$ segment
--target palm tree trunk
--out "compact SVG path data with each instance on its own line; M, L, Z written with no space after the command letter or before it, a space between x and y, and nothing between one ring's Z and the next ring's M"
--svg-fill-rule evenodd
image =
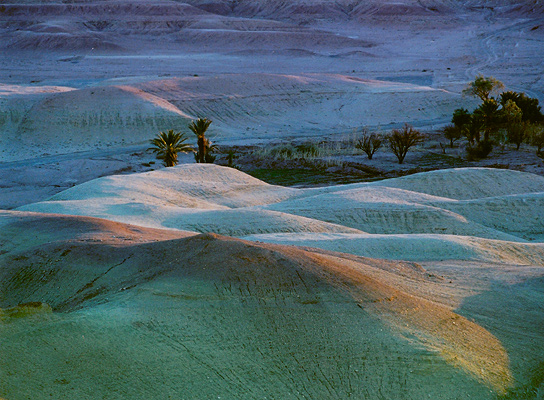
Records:
M198 136L198 141L197 139L198 147L199 163L204 163L205 161L205 155L206 149L205 142L205 138L202 134L201 136Z

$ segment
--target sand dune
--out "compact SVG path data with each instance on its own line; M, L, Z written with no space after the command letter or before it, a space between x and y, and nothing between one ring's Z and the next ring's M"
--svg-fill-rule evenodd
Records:
M116 1L105 4L98 2L89 2L69 4L7 4L3 6L3 19L9 21L10 27L7 31L7 39L2 46L12 50L88 51L92 48L106 53L116 50L124 51L135 46L132 36L137 36L144 42L148 42L150 37L162 37L164 41L184 46L211 45L219 49L223 44L242 47L256 43L276 47L281 45L282 38L306 47L318 46L359 45L368 45L365 41L352 39L325 31L307 28L274 20L242 18L207 12L206 7L198 8L188 4L169 1L161 2L131 2ZM288 14L299 14L305 10L289 10Z
M538 192L544 191L544 177L538 175L528 174L517 171L509 170L474 168L454 169L456 168L417 174L374 183L370 185L384 186L410 190L431 195L447 197L452 199L463 200Z
M471 235L482 237L511 240L516 240L514 237L466 218L461 214L450 212L448 208L455 209L454 200L434 197L411 191L394 189L369 185L365 187L317 195L286 201L266 207L273 210L280 210L307 217L341 224L370 233L388 234L417 233L432 233L462 235ZM485 222L485 217L478 219Z
M99 397L113 392L138 398L171 395L194 398L229 396L248 399L261 396L331 398L417 397L423 389L437 398L493 398L530 383L537 366L529 354L541 354L542 331L533 329L543 320L535 304L544 263L544 245L511 235L515 232L538 238L542 235L539 220L541 178L530 174L480 168L418 174L387 181L297 190L269 185L234 169L212 165L188 164L146 173L100 178L62 192L47 201L0 213L0 334L7 355L0 371L25 371L31 384L22 385L17 373L5 377L7 399L29 396L45 388L54 395L67 385L84 397ZM499 220L498 211L506 203L515 221ZM427 210L427 218L414 218L414 210ZM456 234L435 234L439 225ZM219 236L217 232L245 238L251 241ZM364 228L390 232L371 235ZM98 370L112 377L106 384ZM488 189L470 184L479 179ZM359 215L358 229L350 227ZM51 345L44 351L43 339Z
M13 197L26 198L21 211L0 211L0 397L7 400L58 398L91 399L259 399L456 399L539 398L543 391L544 320L542 311L544 178L514 171L474 168L430 172L377 182L306 189L285 188L266 184L236 170L210 165L185 165L142 174L104 177L57 193L62 188L122 169L129 154L141 152L160 129L186 130L189 119L211 117L210 137L215 143L232 145L313 139L339 140L365 126L386 131L407 122L432 131L449 122L454 108L474 109L479 101L461 96L461 89L479 73L501 79L508 88L543 100L542 3L526 0L435 0L371 1L285 0L85 1L22 0L0 5L0 95L0 156L4 204L22 204ZM57 195L35 204L36 188Z
M385 234L317 233L278 233L276 234L261 234L244 236L245 239L281 244L313 247L363 256L396 260L423 261L463 260L497 263L506 263L526 265L544 265L544 245L540 243L522 243L515 241L485 239L468 236L441 234Z
M189 120L188 116L163 99L126 86L112 86L93 89L74 90L55 94L38 101L27 111L10 137L16 138L24 145L33 147L37 151L52 153L63 153L68 145L75 151L94 149L98 147L115 146L137 142L141 143L143 135L150 136L149 132L158 131L177 124L179 120ZM66 131L78 131L77 135L66 136ZM16 147L9 150L18 156Z
M228 74L208 77L193 77L169 79L134 78L107 81L95 86L37 97L24 97L25 87L19 87L20 96L5 96L3 102L6 111L0 114L0 124L7 132L2 138L2 156L4 160L28 158L37 153L62 154L68 150L85 151L132 145L145 145L159 130L176 129L187 132L186 126L191 119L204 116L214 121L209 132L215 142L250 141L267 142L278 139L287 131L299 136L331 135L339 130L347 134L363 124L387 124L402 117L407 121L428 117L421 104L428 104L442 118L452 112L452 100L460 96L449 92L412 84L364 79L338 74L307 74L295 75L273 74ZM403 96L411 106L376 107L377 102L385 106L393 96ZM26 152L24 146L8 146L15 139L33 147L35 154ZM366 116L363 122L359 116L362 112ZM78 135L66 135L76 130Z
M376 182L308 189L295 189L269 185L234 169L212 165L189 164L141 174L101 178L64 191L46 201L24 206L19 209L29 211L93 216L155 228L170 228L201 232L212 232L239 237L250 237L284 243L305 241L317 247L374 257L420 260L460 259L496 261L502 259L523 263L539 260L540 246L524 245L526 239L538 240L542 237L541 196L543 177L514 171L476 168L436 171ZM435 196L431 193L448 195L453 198ZM313 239L307 233L317 234ZM485 183L476 186L476 181Z
M18 385L17 373L5 378L5 395L15 398L33 393L39 382L61 380L82 395L104 388L102 377L90 371L108 369L110 377L128 368L128 379L109 381L109 392L146 394L149 380L164 377L153 385L155 393L176 393L184 397L219 395L226 392L240 399L260 394L292 394L296 397L329 395L373 396L376 392L388 396L418 392L425 377L407 372L433 365L434 373L451 384L452 395L458 392L488 399L488 386L501 394L511 383L507 352L498 340L485 329L452 311L449 307L428 299L428 290L440 290L445 283L414 264L379 261L332 253L319 253L288 247L253 243L209 234L183 238L186 233L162 232L86 218L12 212L1 213L2 238L28 234L31 223L44 228L32 231L33 239L2 245L1 326L6 359L12 373L35 365L28 385ZM70 368L54 362L44 369L51 350L41 352L27 351L46 338L61 358L70 357ZM376 372L394 370L385 386L371 384ZM129 358L118 358L120 332L123 337L123 349L129 348ZM45 387L54 394L64 386L48 382ZM420 354L408 364L397 361ZM424 295L413 290L416 280ZM384 346L384 351L374 352L375 346ZM92 348L94 358L84 355ZM160 358L164 366L160 367L155 361ZM22 344L30 347L21 353Z
M312 18L320 18L343 21L350 18L374 16L381 17L436 17L451 16L465 12L473 7L484 7L492 5L505 14L517 12L542 12L540 4L527 1L515 1L505 0L497 2L482 1L472 2L459 2L447 0L403 1L381 1L375 0L362 3L354 1L341 1L332 3L324 0L311 2L300 0L287 3L280 0L269 0L261 1L257 4L248 0L241 0L234 3L231 7L221 6L219 2L204 0L189 0L188 2L201 8L220 13L250 16L264 16L301 21L307 21Z

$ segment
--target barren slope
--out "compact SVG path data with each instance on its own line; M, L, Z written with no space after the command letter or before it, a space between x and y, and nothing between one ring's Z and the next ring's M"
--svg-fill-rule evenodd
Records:
M544 260L544 246L533 239L542 237L542 177L505 170L465 169L432 172L379 182L308 189L291 189L267 184L234 169L212 165L189 164L148 173L98 179L60 193L48 201L25 206L23 210L95 216L141 225L133 226L85 217L3 211L0 220L0 306L2 310L0 331L8 353L0 371L26 371L33 385L21 385L20 374L5 376L7 399L20 399L45 388L54 395L67 386L83 397L98 398L112 393L139 398L162 396L255 398L266 395L301 398L374 398L380 393L387 398L417 398L422 391L442 400L464 396L489 399L512 390L539 390L538 370L543 352L542 317L539 306ZM359 255L424 262L426 270L420 264L363 258ZM496 208L507 201L511 218L500 218ZM148 229L141 226L165 227L206 232L201 235L184 231ZM209 234L215 231L250 238L252 242ZM305 246L301 248L261 242L273 242ZM472 182L486 182L486 191ZM44 349L43 340L53 345Z
M445 282L425 272L417 264L379 261L332 253L318 253L294 248L251 243L210 234L177 239L186 234L162 232L91 219L3 211L0 220L2 224L1 317L3 395L10 400L50 392L54 397L67 390L87 398L160 397L167 395L196 398L228 395L239 399L265 395L276 397L371 398L380 393L388 397L417 397L422 385L439 398L455 398L462 393L488 399L490 388L501 394L511 383L507 352L491 333L429 297L429 291L439 291ZM438 386L428 385L425 369L433 368L433 380L448 382L447 396ZM11 239L30 235L29 240Z
M136 144L143 147L154 133L163 129L185 129L188 119L203 116L213 118L212 132L221 144L298 137L338 137L364 126L390 128L406 122L430 129L447 123L455 107L473 108L477 102L459 96L464 85L480 72L503 80L508 89L523 91L542 100L543 60L538 56L542 43L542 6L529 1L475 2L431 1L375 2L284 1L272 0L257 2L242 0L234 2L192 0L187 3L168 1L155 2L89 1L70 3L28 1L3 4L0 16L1 45L7 57L0 57L0 83L18 84L20 93L0 93L0 157L2 162L75 151L103 150ZM28 92L59 85L76 90L70 93L31 97ZM36 149L30 153L10 144L19 139Z
M37 94L36 88L18 85L4 86L9 89L1 93L0 126L4 132L0 140L0 154L4 161L31 158L45 154L62 154L72 151L85 151L138 145L145 148L156 132L173 128L188 132L187 125L191 119L204 116L214 120L209 133L217 143L236 143L267 142L280 139L286 135L308 137L327 135L349 134L353 128L363 125L377 125L400 121L412 122L429 118L444 120L453 110L452 106L460 95L419 85L371 80L336 74L302 74L296 75L274 74L222 74L208 77L193 77L169 79L130 79L106 81L97 86L47 94L47 86ZM389 102L400 93L411 106ZM425 104L433 108L432 117L425 108ZM20 142L21 146L10 146L16 141Z
M202 232L210 232L274 242L302 244L306 242L318 247L373 257L419 260L456 259L540 263L544 256L541 243L527 243L526 240L541 240L544 230L543 206L544 178L536 175L506 170L471 168L436 171L376 182L308 189L295 189L269 185L235 169L213 165L186 164L147 173L100 178L59 193L47 201L23 206L20 210L92 216L157 228L163 227Z

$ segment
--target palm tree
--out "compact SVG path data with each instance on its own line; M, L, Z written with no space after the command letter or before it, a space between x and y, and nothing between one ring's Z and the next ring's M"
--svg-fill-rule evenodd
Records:
M491 134L495 133L498 129L499 125L499 117L498 112L499 106L498 102L494 99L486 99L473 113L473 118L480 126L484 133L484 141L489 141ZM476 139L479 141L479 138Z
M157 159L161 159L166 167L170 167L176 165L178 162L178 152L187 153L195 150L191 146L185 143L186 138L184 134L169 129L167 132L159 132L156 138L152 139L151 143L154 147L148 148L157 154Z
M212 157L208 155L209 151L213 149L209 140L205 137L205 133L212 122L211 120L204 118L199 118L195 121L197 122L193 121L189 124L189 128L197 137L198 152L196 153L195 158L198 163L202 163L209 162Z

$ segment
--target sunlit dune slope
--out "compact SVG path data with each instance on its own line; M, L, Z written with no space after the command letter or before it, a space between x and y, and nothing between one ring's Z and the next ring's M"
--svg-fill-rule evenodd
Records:
M87 218L12 212L2 212L0 297L3 352L4 393L15 398L34 393L40 387L55 394L63 388L53 382L61 378L81 395L97 399L106 386L113 393L147 395L152 380L154 394L173 393L182 397L203 398L227 393L237 398L249 398L262 394L282 396L292 394L297 398L337 396L373 396L379 393L391 397L419 392L427 377L409 372L433 368L433 378L447 383L449 399L465 393L488 399L492 391L502 393L511 383L507 354L500 342L485 329L450 310L428 294L446 283L416 264L390 262L267 244L260 244L209 234L185 237L185 233L161 232ZM50 345L38 352L33 349L45 339ZM30 237L10 246L9 237ZM26 370L26 385L19 385L21 370ZM91 371L108 371L107 386L102 376ZM439 385L428 390L439 395Z
M206 233L210 232L274 242L302 244L306 241L314 246L372 257L418 260L464 259L469 260L508 260L521 263L539 262L543 259L541 243L526 243L541 239L544 231L542 208L544 177L513 171L476 168L437 171L377 182L304 189L286 188L267 184L237 170L213 165L188 164L146 173L102 178L77 186L56 195L47 201L24 206L20 210L92 216L157 228L169 228Z

